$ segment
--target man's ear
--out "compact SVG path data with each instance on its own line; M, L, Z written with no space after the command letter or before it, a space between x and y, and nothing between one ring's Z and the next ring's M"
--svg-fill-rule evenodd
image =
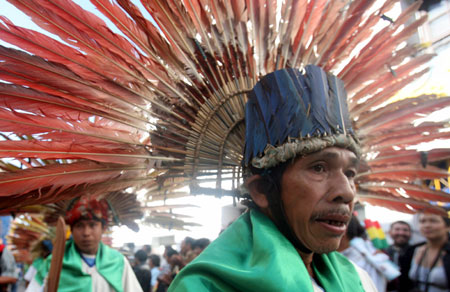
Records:
M253 201L257 206L263 210L268 209L269 205L266 195L259 190L258 185L258 180L262 179L263 178L259 175L254 175L252 176L246 180L246 186L249 191L251 197Z

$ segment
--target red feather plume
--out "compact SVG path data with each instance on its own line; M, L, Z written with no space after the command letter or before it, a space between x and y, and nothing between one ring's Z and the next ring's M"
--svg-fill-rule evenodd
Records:
M404 86L428 72L426 64L434 55L421 52L416 46L399 46L426 21L425 17L409 21L422 2L417 1L390 22L382 18L398 1L388 0L375 7L375 1L359 0L347 4L343 1L263 0L168 0L142 1L143 12L135 2L124 0L91 0L102 18L71 1L9 0L49 34L45 34L17 26L5 16L0 16L0 39L22 49L0 48L0 104L0 209L17 210L27 205L54 203L84 194L100 194L125 191L146 193L146 201L158 201L187 194L178 190L186 186L208 192L204 184L213 181L217 187L210 194L237 194L224 189L237 188L242 181L241 159L244 142L244 109L247 93L262 76L277 69L315 64L341 77L347 88L350 113L363 148L363 171L357 178L362 200L405 212L422 209L443 213L432 201L448 201L444 194L415 185L414 180L446 178L449 173L426 164L450 157L450 149L433 149L426 154L414 150L420 143L450 138L446 122L415 124L417 118L450 105L450 97L424 96L391 103L386 102ZM399 188L407 193L398 195Z

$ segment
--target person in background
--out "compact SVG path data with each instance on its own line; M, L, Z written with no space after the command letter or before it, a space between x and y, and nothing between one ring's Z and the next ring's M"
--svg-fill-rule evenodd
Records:
M11 290L11 285L17 282L16 263L13 255L7 248L5 244L4 245L1 238L0 240L0 292L5 292Z
M148 257L151 255L152 251L152 246L148 244L146 245L144 245L142 249L145 251Z
M164 252L163 257L167 263L161 268L161 272L158 277L156 287L156 292L165 292L181 268L184 267L184 264L181 257L177 251L171 247L172 246L167 245Z
M210 240L206 238L201 238L196 240L195 240L192 246L193 253L196 258L210 243Z
M147 263L147 255L146 251L142 250L139 250L135 253L134 258L134 263L133 270L139 283L140 284L143 291L144 292L148 292L150 291L150 287L151 277L150 267Z
M425 237L426 241L410 247L400 259L400 263L402 272L399 291L447 292L450 291L450 242L449 238L450 220L448 217L444 217L434 214L421 213L419 216L419 229L421 234Z
M136 247L134 242L128 242L130 243L126 243L125 245L128 249L132 255L133 255L135 251L135 247Z
M160 264L160 256L159 256L155 254L151 254L149 258L149 263L151 270L151 291L153 291L153 286L154 288L157 282L157 279L160 273L160 268L159 270Z
M400 267L399 258L401 258L410 247L409 243L411 236L411 226L407 222L403 221L394 221L390 227L389 234L393 241L393 244L389 246L386 250L386 252L390 258L396 265ZM394 292L399 290L400 281L400 277L388 282L387 291L391 291Z
M163 255L163 257L165 262L166 263L161 266L161 274L165 274L170 272L171 270L171 266L169 262L170 257L174 254L178 254L178 252L169 245L166 245L165 248Z
M89 292L101 291L106 292L111 291L138 292L142 291L141 287L129 263L121 253L107 246L101 242L102 234L106 231L107 223L109 219L108 213L109 207L105 199L99 200L87 196L83 196L70 203L70 208L66 214L65 221L70 227L73 238L66 242L59 283L58 291ZM27 288L26 292L42 291L46 283L52 255L50 255L38 271L33 279Z
M365 228L360 224L356 216L352 216L345 235L342 240L338 249L341 253L368 273L377 288L379 292L386 292L387 277L382 272L383 269L379 263L389 260L388 256L381 251L376 249L371 242L372 241L367 240L367 236ZM397 271L397 276L400 274Z
M393 241L393 244L389 246L386 250L387 253L393 262L399 265L399 257L404 255L405 251L410 247L409 243L411 236L411 227L407 222L403 221L397 221L392 223L390 227L389 234Z
M32 280L44 262L47 257L51 254L53 247L52 241L48 239L44 239L36 243L32 248L32 252L35 256L35 258L24 276L25 281L27 281L27 284L32 281Z
M195 257L196 256L193 252L193 245L195 241L196 240L191 237L184 237L186 238L182 241L180 249L180 254L182 257L185 264L187 264L192 261Z

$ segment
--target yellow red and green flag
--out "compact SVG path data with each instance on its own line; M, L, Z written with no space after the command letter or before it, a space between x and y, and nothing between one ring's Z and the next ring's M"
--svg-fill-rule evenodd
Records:
M369 219L364 220L365 224L365 228L369 238L372 242L375 247L379 249L385 249L389 246L388 245L385 234L380 225L378 221L373 221Z

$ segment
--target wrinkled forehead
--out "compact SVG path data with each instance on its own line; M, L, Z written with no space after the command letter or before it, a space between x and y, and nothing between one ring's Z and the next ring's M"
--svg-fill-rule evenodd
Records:
M339 163L347 164L351 166L355 166L355 167L359 165L360 160L354 152L348 149L339 147L329 147L316 152L305 155L299 157L306 160L310 160L321 159L334 162Z

